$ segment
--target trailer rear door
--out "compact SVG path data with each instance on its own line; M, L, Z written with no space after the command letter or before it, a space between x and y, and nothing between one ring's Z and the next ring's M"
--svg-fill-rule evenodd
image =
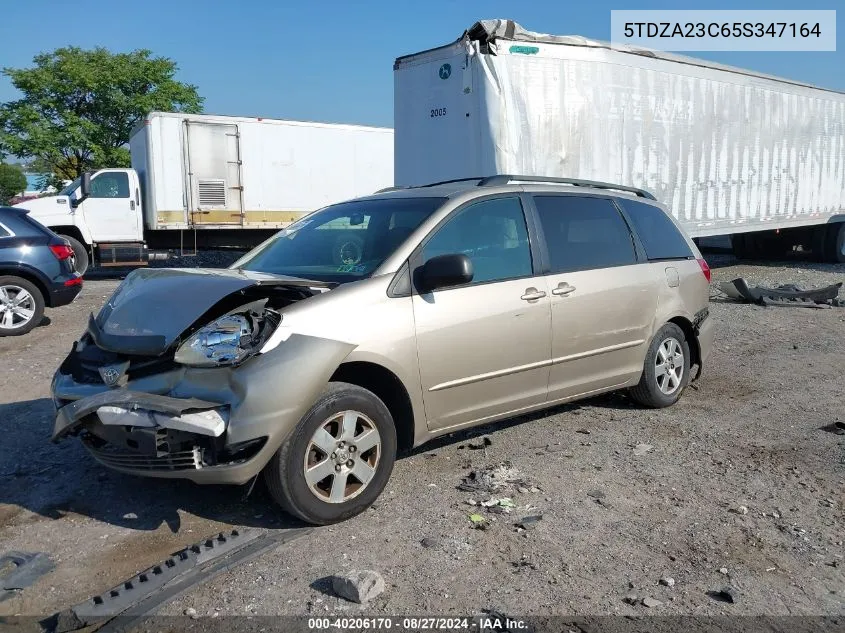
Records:
M188 186L188 219L191 224L214 224L239 225L243 224L243 192L241 175L240 138L238 126L234 124L224 124L185 120L185 166Z

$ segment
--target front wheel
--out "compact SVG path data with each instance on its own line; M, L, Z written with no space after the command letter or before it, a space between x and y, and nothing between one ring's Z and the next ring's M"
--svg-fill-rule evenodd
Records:
M673 323L667 323L657 333L650 344L639 383L629 391L634 400L645 406L653 408L663 408L675 404L680 398L689 381L690 373L690 349L683 330Z
M390 412L381 400L370 391L348 383L332 382L328 386L264 469L264 478L272 497L288 512L311 524L325 525L351 518L368 508L381 493L389 480L395 460L397 443L395 426Z

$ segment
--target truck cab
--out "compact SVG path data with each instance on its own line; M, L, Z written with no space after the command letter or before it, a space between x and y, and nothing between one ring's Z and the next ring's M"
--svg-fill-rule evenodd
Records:
M84 272L92 255L104 245L109 244L142 245L144 240L141 191L138 175L134 169L103 169L85 174L68 185L56 195L29 200L14 206L28 209L31 216L69 241L75 252L78 272Z

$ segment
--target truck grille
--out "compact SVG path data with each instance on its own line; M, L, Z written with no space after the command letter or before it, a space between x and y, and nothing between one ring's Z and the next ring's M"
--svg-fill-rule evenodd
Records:
M83 437L83 443L86 448L99 462L108 467L147 471L172 471L197 470L203 467L201 449L196 446L190 450L173 452L165 456L157 457L135 453L106 444L98 446L96 441L89 437Z

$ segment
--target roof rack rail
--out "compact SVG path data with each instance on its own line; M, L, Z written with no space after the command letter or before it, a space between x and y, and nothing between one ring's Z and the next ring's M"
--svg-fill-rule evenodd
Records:
M386 187L378 190L373 193L376 194L395 191L400 190L408 189L410 187L404 186L389 186L391 187Z
M495 175L482 178L477 186L487 186L504 185L514 181L520 181L536 183L552 183L565 184L600 189L616 190L634 194L640 197L652 200L656 200L655 196L646 190L628 186L602 182L570 178L552 177L505 175Z
M376 193L382 193L401 190L435 187L437 186L455 183L474 181L480 181L484 179L483 175L482 176L469 177L453 179L429 183L417 185L402 185L387 187L374 192Z

